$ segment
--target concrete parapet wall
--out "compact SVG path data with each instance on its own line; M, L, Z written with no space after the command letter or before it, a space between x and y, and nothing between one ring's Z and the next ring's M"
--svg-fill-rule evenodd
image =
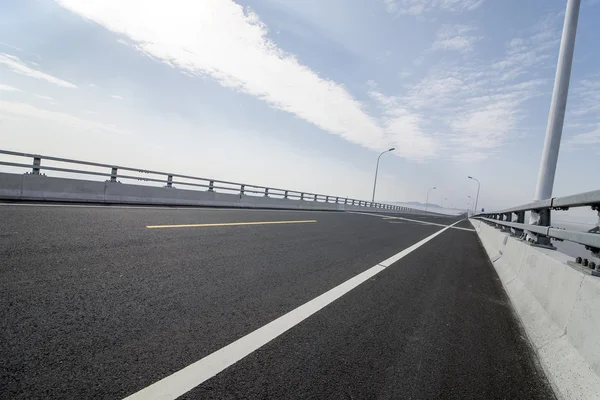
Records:
M153 205L180 206L199 206L245 208L260 208L306 210L323 211L352 211L394 213L405 213L425 214L421 211L405 208L395 210L346 204L329 203L318 201L304 200L222 193L213 191L191 190L172 188L127 184L115 182L104 182L50 177L42 175L0 173L0 199L23 201L51 201L89 203Z
M598 312L600 305L600 278L586 274L571 267L566 263L573 258L555 251L538 248L511 237L497 229L480 221L471 220L486 251L490 257L515 310L519 317L538 355L542 365L559 399L578 399L585 400L600 399L600 316Z

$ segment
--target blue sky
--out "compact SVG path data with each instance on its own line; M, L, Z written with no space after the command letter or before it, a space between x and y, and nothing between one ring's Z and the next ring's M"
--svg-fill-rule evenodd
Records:
M424 201L428 187L438 186L430 200L466 208L467 195L475 196L476 184L466 177L474 174L482 183L480 205L490 209L528 202L533 198L544 137L566 1L562 0L242 0L155 0L5 0L0 3L0 148L172 171L201 176L369 199L377 153L393 146L398 150L382 157L377 199L384 201ZM554 194L561 195L599 188L589 172L597 167L600 151L600 55L598 45L600 6L597 0L583 0L569 100Z

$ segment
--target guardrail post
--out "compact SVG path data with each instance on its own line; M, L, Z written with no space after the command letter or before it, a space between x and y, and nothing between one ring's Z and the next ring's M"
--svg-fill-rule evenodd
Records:
M269 197L269 189L267 188L265 188L264 197Z
M515 222L517 223L524 224L525 222L525 211L520 211L515 213L517 218ZM524 231L521 229L513 228L514 230L514 235L517 236L522 236Z
M284 193L284 199L288 199L288 192L287 189Z
M326 196L325 202L328 203L329 203L329 196Z
M533 225L548 227L551 225L551 213L550 208L544 208L546 209L532 210L531 212L534 223L530 222ZM527 240L531 242L533 246L541 247L555 250L556 249L552 244L550 237L537 233L528 232L527 236Z
M168 175L167 180L167 186L168 188L172 188L173 181L173 177L172 175Z
M301 193L300 200L304 200L304 193Z
M346 206L348 203L348 198L345 198L344 203Z
M312 200L316 202L317 200L317 194L314 195L314 200Z
M493 214L492 218L495 220L499 220L499 214ZM501 227L500 226L499 224L494 223L494 227L497 228Z
M33 165L32 174L39 175L40 173L41 159L41 157L34 157L33 161Z
M511 222L512 218L512 213L505 213L504 216L503 220L507 222ZM512 234L512 228L503 226L502 229L502 231Z
M243 196L245 192L245 185L241 185L240 188L240 196Z
M209 186L208 190L209 192L213 192L214 190L214 181L212 180L209 181Z
M338 204L339 202L339 197L336 197L336 199L335 203Z
M118 168L114 167L112 167L111 171L110 182L117 182Z
M596 204L591 206L592 210L597 212L598 218L596 224L596 226L587 231L589 233L600 234L600 204ZM586 248L592 252L596 257L600 257L600 248L586 246ZM600 263L596 268L597 272L592 275L599 277L600 277Z

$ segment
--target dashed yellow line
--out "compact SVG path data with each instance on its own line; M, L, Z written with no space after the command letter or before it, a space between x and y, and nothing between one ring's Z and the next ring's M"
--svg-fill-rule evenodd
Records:
M259 225L291 224L310 223L316 223L318 220L298 220L294 221L269 221L247 222L218 223L202 224L192 224L170 225L160 225L146 226L146 228L151 229L176 228L204 227L213 227L236 226Z

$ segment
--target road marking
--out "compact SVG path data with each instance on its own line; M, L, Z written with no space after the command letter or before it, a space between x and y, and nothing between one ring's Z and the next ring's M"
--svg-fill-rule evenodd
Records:
M151 229L178 228L201 227L212 227L235 226L260 225L288 224L312 223L316 223L318 220L297 220L295 221L269 221L247 222L221 223L195 224L169 225L164 225L146 226L146 228Z
M437 223L426 221L412 219L401 217L383 216L382 220L399 220L434 226L447 227L448 225ZM450 226L453 229L463 230L467 231L474 232L474 229L465 228L459 227L454 227L455 223ZM357 214L366 215L378 217L382 217L382 215L369 213L355 212L353 213ZM389 222L392 223L394 222Z
M314 314L412 252L460 222L456 221L453 225L448 226L429 236L339 285L241 338L176 372L129 396L124 400L167 400L176 399L252 353Z
M428 225L443 226L447 226L447 225L431 223L422 222L414 221L410 221L406 220L408 221L391 221L388 223L395 224L404 224L407 222L419 223L421 224ZM453 226L451 229L468 231L471 232L475 232L475 230L473 229Z

